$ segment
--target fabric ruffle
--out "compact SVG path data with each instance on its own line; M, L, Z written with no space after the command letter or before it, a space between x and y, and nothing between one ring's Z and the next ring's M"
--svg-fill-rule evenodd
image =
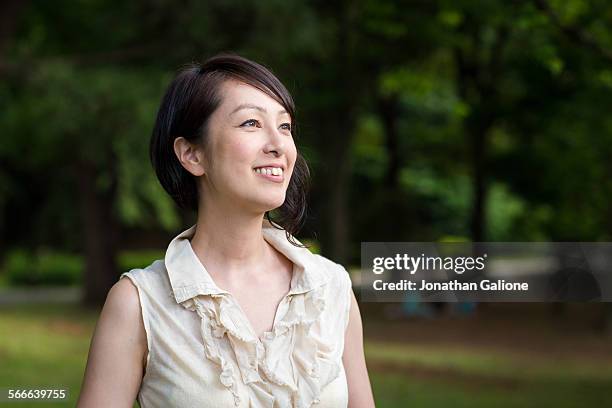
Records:
M307 408L319 402L319 397L324 387L338 377L340 370L340 361L333 346L310 330L312 325L318 321L325 307L324 286L305 293L289 295L286 313L276 323L272 332L267 332L261 340L254 334L246 317L230 295L225 294L196 296L181 303L184 307L197 313L201 319L201 332L206 357L220 368L220 382L232 393L236 407L242 402L238 392L238 384L240 380L247 386L251 407L258 408L288 407ZM232 361L237 363L238 373Z

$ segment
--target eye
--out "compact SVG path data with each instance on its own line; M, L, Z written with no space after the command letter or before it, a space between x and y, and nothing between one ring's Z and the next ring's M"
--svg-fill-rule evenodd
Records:
M257 127L261 127L260 122L254 119L249 119L241 124L240 126L243 127L251 127L255 126Z
M282 128L289 131L290 132L292 131L292 127L290 123L283 123L282 125L281 123L281 128Z

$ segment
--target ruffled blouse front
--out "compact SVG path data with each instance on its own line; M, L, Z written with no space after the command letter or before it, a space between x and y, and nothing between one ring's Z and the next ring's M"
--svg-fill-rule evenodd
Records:
M339 362L330 360L330 345L309 334L312 324L316 322L325 307L325 301L321 291L314 291L288 297L286 312L281 320L276 323L272 331L265 334L263 339L256 338L245 316L229 295L209 296L199 296L181 303L185 307L196 312L201 317L201 333L205 348L206 357L219 366L221 383L231 391L237 407L241 403L237 388L239 381L248 386L250 405L254 407L271 408L275 406L288 407L308 407L317 402L321 389L338 375ZM234 358L240 369L236 373L227 361Z
M201 343L203 355L214 369L220 383L231 396L236 407L246 406L256 408L294 407L303 408L318 404L326 386L344 374L342 363L344 336L350 305L350 280L344 268L320 256L311 254L307 249L295 247L288 242L284 232L265 222L263 230L265 239L294 263L291 289L278 306L272 330L258 338L246 316L233 296L216 285L193 251L189 240L195 232L195 226L176 237L169 246L164 263L170 289L175 302L197 319L198 339ZM152 318L145 315L145 307L151 308L146 301L143 305L143 318ZM161 353L152 350L149 355L153 358ZM347 395L340 398L346 406ZM202 393L208 392L203 383ZM346 394L346 384L341 388ZM149 366L156 364L150 361Z

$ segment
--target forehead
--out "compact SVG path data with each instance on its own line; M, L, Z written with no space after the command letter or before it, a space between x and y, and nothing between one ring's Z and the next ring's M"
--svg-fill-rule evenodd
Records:
M230 112L239 105L244 104L251 104L260 106L264 108L269 112L275 113L285 108L282 105L274 99L265 93L251 85L235 80L228 80L223 82L220 88L220 93L222 100L220 107L220 110Z

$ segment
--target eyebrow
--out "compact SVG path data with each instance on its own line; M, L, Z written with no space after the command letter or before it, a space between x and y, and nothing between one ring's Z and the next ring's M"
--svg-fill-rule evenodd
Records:
M239 105L229 114L232 115L238 111L244 109L252 109L260 111L264 113L268 113L266 109L257 105L250 104L246 103L244 103ZM283 109L278 112L278 114L285 114L289 113L287 111Z

